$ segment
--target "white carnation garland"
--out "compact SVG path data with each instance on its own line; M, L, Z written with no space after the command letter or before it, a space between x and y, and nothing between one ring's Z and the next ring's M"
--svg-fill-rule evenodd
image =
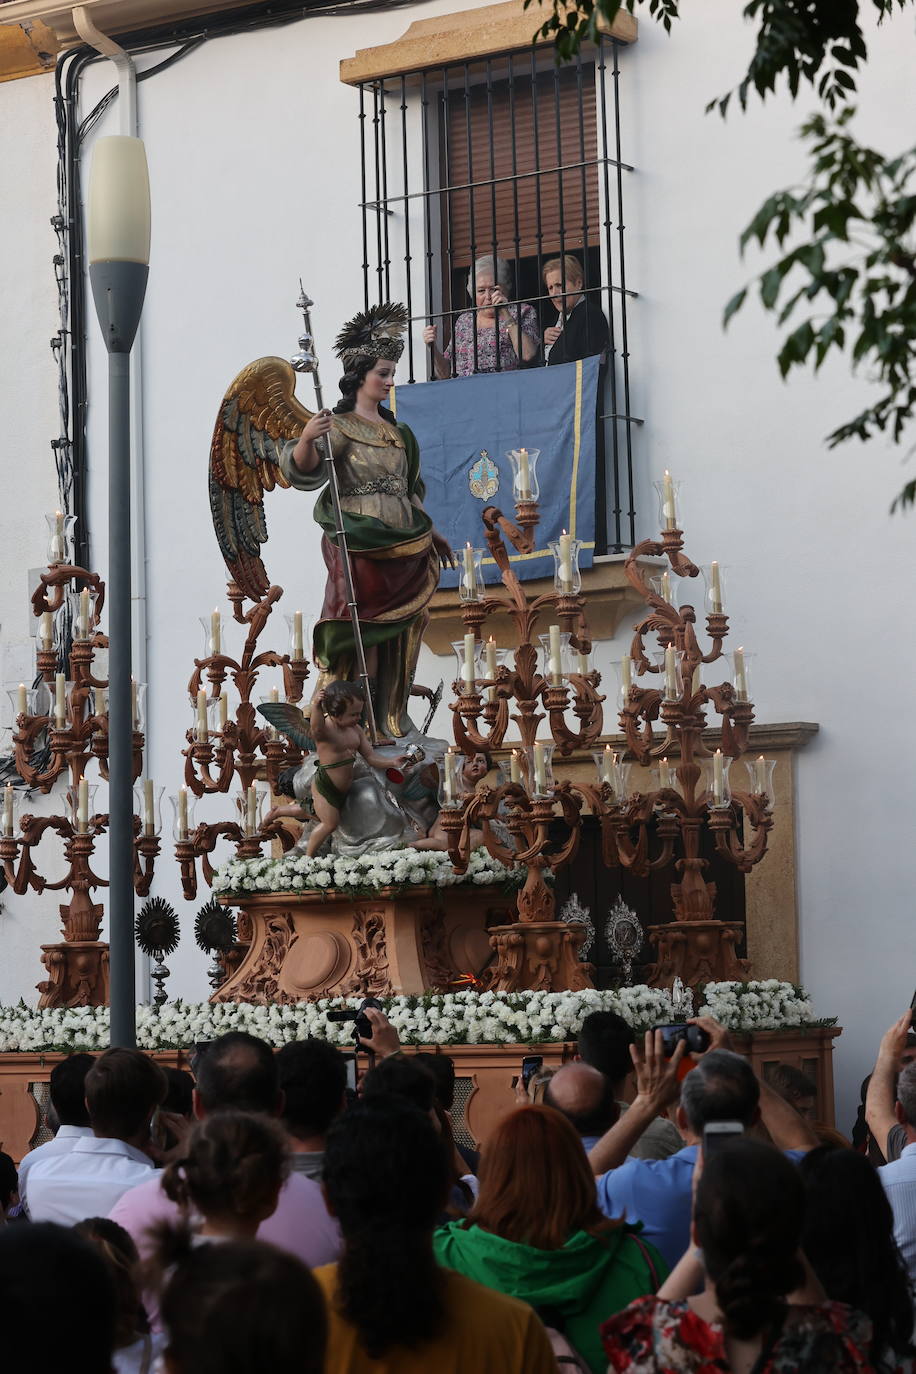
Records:
M355 893L375 893L383 889L424 885L443 887L461 884L488 885L521 885L526 871L523 866L506 867L483 847L472 850L465 873L456 873L448 854L443 851L422 851L406 846L351 858L331 855L311 857L288 854L278 858L260 857L245 859L233 858L215 872L212 887L214 894L233 894L340 890Z
M535 1044L575 1040L584 1017L595 1010L615 1010L639 1031L675 1020L669 991L640 985L612 991L498 993L473 991L380 998L403 1043L412 1045ZM351 1024L327 1022L328 1009L359 1006L360 998L334 998L284 1005L261 1006L248 1003L169 1003L156 1012L148 1004L138 1007L138 1046L145 1050L189 1049L197 1042L211 1040L231 1030L249 1031L276 1046L312 1035L342 1046L352 1042ZM731 1031L788 1030L816 1024L813 1009L804 989L776 980L706 984L700 1014L711 1014ZM0 1054L107 1049L109 1038L108 1008L31 1009L21 1005L0 1008Z

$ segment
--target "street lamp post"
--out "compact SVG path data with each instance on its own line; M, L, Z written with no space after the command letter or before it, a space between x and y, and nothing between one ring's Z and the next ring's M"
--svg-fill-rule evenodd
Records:
M90 180L88 216L89 273L95 306L109 358L109 561L108 584L109 626L109 902L111 1045L134 1046L136 1041L133 858L133 730L131 690L130 380L129 358L141 316L148 275L150 232L149 178L143 141L126 135L99 138L94 151Z

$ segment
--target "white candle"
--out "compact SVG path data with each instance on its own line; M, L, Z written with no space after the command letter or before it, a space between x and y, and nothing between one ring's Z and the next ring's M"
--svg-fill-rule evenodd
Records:
M573 577L572 570L571 536L564 530L559 537L558 545L560 568L560 578L565 590L571 590Z
M444 757L444 791L446 804L451 804L455 801L458 789L456 767L456 759L454 749L448 748Z
M43 612L40 618L39 636L40 640L41 648L46 651L53 648L53 618L51 612Z
M88 589L84 588L80 593L79 604L77 630L77 636L80 638L87 638L89 634L90 608L90 594Z
M519 452L519 475L518 479L519 489L519 500L529 500L531 497L531 484L529 458L527 449L523 448Z
M659 770L659 782L660 788L669 788L673 786L670 768L667 757L660 759Z
M206 743L208 739L207 712L207 692L203 689L199 689L197 696L197 740L202 743Z
M66 718L65 678L63 673L57 673L55 679L55 725L59 728L63 728Z
M488 639L486 646L486 674L489 679L494 680L498 671L497 662L497 650L494 637L491 635ZM491 686L488 690L488 699L493 702L496 698L496 691L495 686Z
M560 633L560 627L552 624L549 628L549 673L551 685L556 686L562 686L563 676Z
M667 603L672 604L672 594L670 576L668 572L664 571L661 576L661 585L662 597Z
M623 698L626 703L632 684L632 660L628 654L622 659L621 666L621 682Z
M4 792L3 823L3 832L5 836L12 836L14 832L14 789L12 783L7 783Z
M154 800L154 787L152 778L143 781L143 822L144 834L152 837L155 833Z
M669 471L666 468L663 479L663 512L665 529L676 529L676 512L673 482Z
M616 757L613 753L610 746L606 744L602 758L602 781L613 786L613 768L616 763Z
M522 775L520 754L517 749L513 749L511 753L510 762L510 780L512 784L522 785Z
M547 792L546 767L546 759L544 745L536 741L533 747L535 788L536 793L543 794Z
M86 833L88 829L89 813L89 787L87 779L83 777L79 780L78 787L77 814L77 833Z
M713 798L715 806L722 805L724 801L724 778L723 759L721 749L717 749L713 757Z
M94 714L98 717L103 717L106 712L105 690L102 688L95 688L93 693L94 703Z
M665 695L668 700L675 700L677 696L676 661L676 653L673 645L668 645L665 650Z
M180 786L177 796L177 818L178 840L186 840L188 836L188 792L186 786Z
M301 610L294 611L293 622L293 659L300 662L304 657L303 624L303 615Z
M478 593L474 556L474 552L470 543L466 543L463 553L463 580L468 600L478 600Z
M768 787L766 761L763 755L760 755L755 762L756 793L760 794L766 794Z
M718 614L722 613L722 599L719 566L718 561L712 561L710 568L711 578L711 604L712 612Z
M475 689L476 678L474 661L476 640L474 633L465 633L464 638L464 671L463 675L465 690L468 695L472 694Z
M228 718L228 702L225 693L222 693L219 698L219 727L222 731L227 724Z
M221 619L219 611L215 608L211 616L211 654L219 654L221 651Z
M28 708L27 691L24 683L20 683L18 687L17 698L17 709L19 715L28 715Z
M738 701L748 701L748 693L746 672L743 648L739 647L734 650L734 664L736 697Z
M257 825L257 791L255 785L250 785L247 790L246 803L246 830L249 835L256 833Z
M577 655L577 666L579 674L582 675L589 673L590 669L589 655L578 650Z
M64 517L62 512L56 510L55 519L54 534L51 543L50 555L52 562L59 562L63 560L65 551L64 538Z

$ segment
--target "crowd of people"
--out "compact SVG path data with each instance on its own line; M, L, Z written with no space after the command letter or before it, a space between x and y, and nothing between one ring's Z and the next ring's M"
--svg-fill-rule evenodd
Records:
M0 1156L0 1295L4 1374L42 1369L124 1374L237 1374L281 1370L311 1374L560 1374L667 1374L912 1372L916 1268L916 1067L910 1011L887 1030L864 1090L858 1149L816 1120L816 1086L790 1065L760 1078L715 1021L699 1017L702 1051L652 1031L641 1038L614 1012L593 1012L582 1025L576 1060L507 1089L507 1110L477 1151L453 1130L454 1066L446 1054L404 1052L385 1014L369 1008L372 1060L354 1090L344 1054L321 1039L290 1042L277 1052L256 1037L236 1031L198 1049L188 1074L126 1048L66 1057L51 1070L50 1095L57 1134L15 1164Z

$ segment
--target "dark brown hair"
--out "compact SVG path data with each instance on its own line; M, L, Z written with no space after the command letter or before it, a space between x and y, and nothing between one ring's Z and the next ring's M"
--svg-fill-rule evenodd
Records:
M363 703L366 698L361 684L353 681L338 680L332 682L325 688L322 703L322 707L333 719L342 714L348 703L357 702Z
M481 1161L478 1197L468 1221L507 1240L547 1250L560 1249L574 1232L584 1230L597 1235L621 1224L607 1219L598 1208L595 1182L579 1137L567 1119L552 1107L534 1105L522 1106L503 1117L489 1135Z
M73 1229L93 1245L103 1258L113 1281L117 1305L115 1336L115 1348L120 1349L131 1344L150 1330L149 1321L139 1291L138 1279L139 1255L134 1241L122 1226L108 1218L95 1217L86 1219L76 1224Z
M124 1139L140 1134L157 1106L165 1099L168 1081L159 1065L139 1051L125 1048L113 1048L103 1052L86 1075L85 1086L86 1103L92 1127L98 1136Z
M162 1175L162 1187L168 1197L183 1207L191 1205L206 1218L232 1215L246 1217L262 1211L277 1194L289 1172L289 1152L283 1132L277 1123L266 1116L234 1111L220 1111L196 1124L189 1137L183 1158L167 1166Z

